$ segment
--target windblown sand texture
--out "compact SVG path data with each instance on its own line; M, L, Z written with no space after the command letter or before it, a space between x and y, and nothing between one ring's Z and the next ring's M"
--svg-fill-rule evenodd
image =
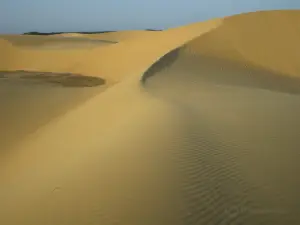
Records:
M0 147L0 224L11 225L174 225L300 225L300 182L297 173L300 169L299 159L300 139L300 11L267 11L243 14L156 32L140 31L128 31L86 35L56 35L49 37L1 36L0 73L1 134Z

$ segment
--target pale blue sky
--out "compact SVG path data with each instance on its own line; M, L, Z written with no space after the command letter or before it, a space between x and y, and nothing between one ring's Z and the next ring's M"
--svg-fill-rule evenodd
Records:
M279 9L300 9L300 0L0 0L0 33L19 33L31 31L47 32L68 31L90 31L113 30L144 29L161 29L183 25L188 23L206 20L211 18L218 17L244 12L260 10Z

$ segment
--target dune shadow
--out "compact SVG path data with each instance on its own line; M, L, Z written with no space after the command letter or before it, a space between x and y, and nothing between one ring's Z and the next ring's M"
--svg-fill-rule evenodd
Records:
M300 81L299 77L294 77L287 74L279 73L270 69L259 67L254 65L249 62L241 63L236 62L225 59L220 59L203 55L197 56L190 56L185 59L186 60L183 64L187 74L193 74L194 77L200 81L212 84L219 85L236 87L258 89L262 89L270 91L291 94L300 94Z
M99 77L85 76L79 74L63 73L42 72L38 72L26 71L18 70L20 71L0 71L0 79L15 79L24 80L41 83L46 83L59 86L68 87L92 87L96 86L103 85L105 84L105 80Z
M257 186L254 181L245 175L245 165L249 165L248 171L262 174L266 180L275 173L279 180L283 169L287 174L293 170L297 164L294 154L299 146L298 129L299 96L292 96L300 93L300 79L266 69L257 67L246 62L242 64L227 60L189 52L183 47L163 56L143 74L142 83L151 94L166 101L173 106L182 116L181 120L183 135L175 143L182 143L179 147L175 148L177 172L182 178L181 183L182 194L185 201L188 214L184 219L186 224L276 224L260 222L266 218L260 215L266 205L275 205L277 201L276 194L272 193L266 193L262 186ZM279 200L282 209L278 217L274 209L274 214L267 215L272 220L289 221L298 219L298 214L293 211L288 216L281 213L296 209ZM283 187L290 191L282 194L294 204L299 199L293 182L287 183ZM293 165L289 171L289 166L280 167L278 157L288 161L287 165ZM255 167L260 160L266 160L261 170ZM279 185L271 180L264 183L271 186ZM275 165L272 173L266 172L265 168L270 168ZM248 164L251 158L256 158L253 162ZM265 89L274 93L264 93ZM262 153L270 156L262 157Z
M142 76L141 82L145 85L148 78L149 78L155 75L160 72L169 67L174 63L175 63L179 56L180 48L177 48L169 52L163 56L153 64L146 70Z
M181 86L193 84L194 85L199 82L208 84L228 86L248 88L264 89L266 90L291 94L300 94L300 78L278 73L267 69L258 67L246 62L243 64L224 59L206 56L185 51L185 45L166 54L151 66L148 69L143 75L141 81L145 87L145 83L149 88L151 83L155 83L163 88L172 87L173 84L181 83ZM158 84L164 80L164 84Z
M21 71L2 72L0 74L0 105L1 109L0 126L0 153L1 157L9 153L11 149L32 133L36 132L40 128L70 111L87 101L89 99L101 93L106 90L105 80L95 77L86 77L81 75L64 73L53 73Z

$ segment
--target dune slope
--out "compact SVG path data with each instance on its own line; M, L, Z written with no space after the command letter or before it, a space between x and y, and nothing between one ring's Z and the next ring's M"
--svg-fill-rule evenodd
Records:
M287 21L291 27L298 17L299 11L274 11L244 14L142 35L131 36L116 44L97 48L90 51L75 50L63 52L23 51L6 44L8 51L13 47L17 56L9 69L36 65L47 70L76 72L85 75L93 74L115 82L108 90L94 96L33 133L0 159L0 223L9 225L68 224L83 225L87 224L176 225L242 224L247 225L259 224L266 225L299 224L299 180L294 174L299 169L298 160L300 125L300 85L296 61L292 58L297 54L298 34L281 21ZM283 36L277 40L273 35L276 29L288 31L285 42L294 47L275 55L273 49L282 44ZM239 29L261 33L261 38L249 38ZM262 46L270 59L257 56ZM35 64L25 57L32 56L42 61ZM274 24L273 32L262 33ZM260 22L256 30L252 26ZM51 65L46 59L54 60ZM77 61L76 67L70 67Z
M181 206L177 201L177 191L175 178L167 168L171 168L172 161L168 157L168 152L161 152L160 148L171 149L169 145L181 132L177 114L167 105L145 93L140 85L141 74L164 53L218 26L220 19L186 28L182 27L165 33L151 32L151 36L145 37L138 36L112 46L100 47L91 51L74 50L66 51L52 51L46 52L38 50L19 51L14 63L21 68L30 65L47 71L55 69L55 72L68 69L59 66L71 66L75 57L80 63L78 67L69 71L87 75L93 72L106 80L113 79L119 81L101 94L97 95L41 127L13 148L9 149L8 154L2 154L0 175L1 179L1 223L10 224L90 224L142 224L146 223L157 224L176 224L178 218L174 217ZM38 117L47 115L44 110ZM170 41L173 35L177 35L176 39ZM55 96L52 101L59 97Z
M151 68L155 74L148 73L148 78L144 81L145 88L156 97L163 100L180 111L183 135L174 140L176 148L172 149L176 159L177 174L181 182L182 203L185 203L186 214L182 213L186 224L299 224L298 204L300 197L298 190L299 179L294 176L294 171L300 170L297 158L299 145L300 121L298 115L300 111L300 80L281 77L270 72L240 68L218 60L193 55L181 48L162 58L160 62ZM174 61L173 64L167 61Z
M189 49L197 54L202 54L224 59L228 59L248 66L255 66L292 76L299 76L300 72L299 62L300 52L299 38L300 36L300 10L279 10L277 11L263 11L232 16L224 19L222 25L213 31L199 37L189 44Z
M182 179L180 186L187 213L184 217L185 224L300 224L299 207L300 196L298 191L299 179L294 176L295 171L300 169L297 156L300 143L300 120L298 116L300 112L300 81L297 60L293 58L298 52L300 34L297 29L300 14L298 10L290 12L263 12L246 14L228 18L216 29L168 53L147 70L142 80L144 86L152 95L164 100L181 111L184 135L179 137L173 153L177 155L177 172ZM243 29L248 29L257 35L257 39L245 36ZM259 58L262 47L269 59ZM287 32L280 36L274 36L279 31ZM283 51L279 51L280 48L288 47ZM282 21L289 22L287 27ZM251 22L259 25L254 27ZM236 34L241 30L241 35ZM269 28L275 26L274 30ZM232 41L230 46L228 40ZM265 29L266 33L261 32Z

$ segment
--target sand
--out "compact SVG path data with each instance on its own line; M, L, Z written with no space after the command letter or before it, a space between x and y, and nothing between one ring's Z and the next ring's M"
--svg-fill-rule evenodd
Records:
M291 10L248 13L156 32L141 31L124 33L120 32L101 34L94 39L101 40L101 35L111 34L111 40L119 43L97 46L91 49L83 46L76 48L45 49L38 47L28 49L16 44L12 40L0 39L1 51L0 68L5 76L0 77L1 107L6 110L2 117L0 153L0 224L14 225L65 224L83 225L88 224L173 225L180 224L263 224L268 225L299 224L299 181L297 177L300 140L300 82L298 65L300 12ZM103 81L102 85L90 87L65 87L58 73L97 78ZM25 70L26 79L6 71ZM43 72L51 73L49 79ZM34 37L39 42L43 37ZM85 38L85 34L74 38Z

